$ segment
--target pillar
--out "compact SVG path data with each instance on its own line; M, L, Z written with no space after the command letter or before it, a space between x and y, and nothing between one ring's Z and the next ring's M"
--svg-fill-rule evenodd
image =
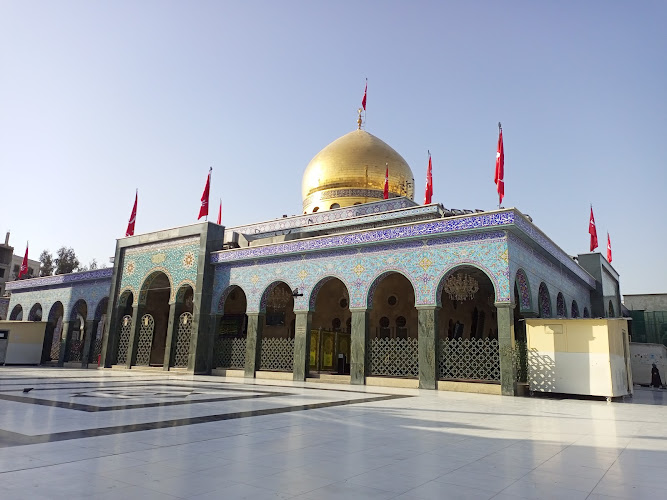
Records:
M108 318L108 329L104 331L104 336L107 337L103 340L101 352L101 367L109 368L117 361L115 358L117 353L120 329L123 315L125 308L118 305L113 311L111 318Z
M168 371L171 365L172 358L171 353L173 345L174 339L174 327L179 328L175 320L177 305L175 302L169 303L169 312L167 330L167 334L165 344L165 348L163 364L163 370Z
M247 325L246 350L245 363L245 372L244 376L247 378L255 378L255 373L260 367L261 345L262 333L265 317L265 313L247 313L248 322Z
M138 344L138 340L139 332L141 327L140 322L141 317L144 311L144 306L137 305L133 308L132 321L132 331L130 336L126 360L126 368L130 369L135 363Z
M96 331L95 327L98 322L94 320L86 320L84 328L84 343L82 352L81 367L84 368L88 368L92 343L93 338Z
M418 353L419 375L419 388L424 389L437 389L437 382L439 378L438 353L438 325L439 307L420 307L418 310Z
M308 311L295 311L296 318L295 323L295 338L293 358L293 381L305 381L309 374L310 356L311 325L312 323L312 312Z
M506 395L513 396L517 395L517 370L515 362L515 343L514 320L514 305L510 303L496 303L498 330L499 351L500 357L501 387L501 394Z
M369 324L370 312L366 309L351 309L351 334L350 357L350 373L351 379L350 383L354 385L365 385L368 369L368 354Z
M63 321L62 326L61 336L59 340L60 341L60 345L59 360L56 366L63 367L67 354L67 350L69 346L69 339L71 334L70 329L70 321Z

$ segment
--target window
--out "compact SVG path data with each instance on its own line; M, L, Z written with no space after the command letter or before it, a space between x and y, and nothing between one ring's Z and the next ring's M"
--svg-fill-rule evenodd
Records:
M319 209L319 207L314 207L313 209L313 213L317 212Z
M392 296L389 296L387 301L390 306L394 306L396 305L398 301L396 296L394 295L390 295Z
M3 277L4 277L5 273L5 269L0 269L0 278Z
M340 208L340 205L337 203L333 203L330 207L330 209L335 209Z
M338 318L334 318L332 321L332 326L333 330L338 331L340 330L341 324L341 320Z
M348 302L346 298L341 298L339 302L340 307L344 309L348 307Z

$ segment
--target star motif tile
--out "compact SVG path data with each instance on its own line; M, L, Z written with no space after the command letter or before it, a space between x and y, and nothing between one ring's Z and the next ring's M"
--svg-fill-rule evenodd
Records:
M365 268L359 263L353 268L353 272L359 276L365 271Z
M424 257L419 261L418 265L426 272L433 263L428 257Z

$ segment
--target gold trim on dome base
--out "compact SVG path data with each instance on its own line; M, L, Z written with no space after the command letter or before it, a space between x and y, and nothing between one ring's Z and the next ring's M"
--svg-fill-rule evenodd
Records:
M364 130L355 130L330 143L312 159L305 171L302 184L303 213L347 207L352 205L382 200L384 187L386 169L389 169L389 198L403 196L414 200L414 177L408 164L395 150L381 140Z

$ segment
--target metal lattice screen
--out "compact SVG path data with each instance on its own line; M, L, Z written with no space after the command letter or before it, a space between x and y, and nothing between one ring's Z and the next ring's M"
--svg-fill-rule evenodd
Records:
M440 351L439 370L441 379L484 380L500 381L500 360L498 340L485 338L483 339L441 339L440 344Z
M70 362L79 362L82 360L83 340L71 340L69 345L68 360Z
M101 353L102 343L102 338L96 338L93 342L90 357L90 361L88 362L97 363L98 359Z
M55 327L53 332L51 348L50 353L50 359L53 361L58 361L59 359L61 339L62 325L62 318L59 319Z
M127 315L122 318L120 327L118 347L116 362L118 364L127 364L127 354L129 346L130 335L133 327L132 322L132 317L129 315Z
M214 358L215 366L221 368L243 369L245 366L246 342L246 336L218 336L215 343Z
M193 315L189 312L184 312L179 316L176 344L176 348L174 358L174 367L188 367L188 361L190 341L192 330Z
M291 372L293 369L294 343L294 339L290 338L263 338L261 344L260 370L283 371L287 371Z
M370 343L370 374L375 375L399 377L417 377L419 373L418 360L418 339L410 337L406 338L385 338L373 338Z
M149 314L145 314L141 319L138 341L137 348L136 365L141 366L148 366L150 362L150 358L154 329L154 320L153 316Z

